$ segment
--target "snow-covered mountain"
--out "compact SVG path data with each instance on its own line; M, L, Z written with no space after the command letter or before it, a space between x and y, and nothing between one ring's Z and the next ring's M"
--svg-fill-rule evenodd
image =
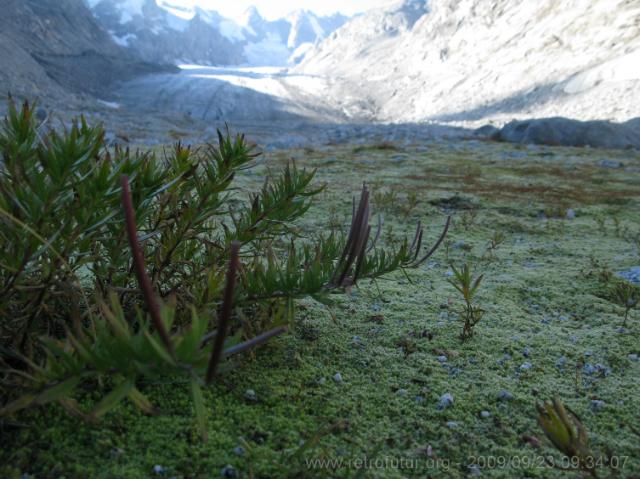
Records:
M309 52L295 71L332 78L333 89L327 103L354 118L397 122L430 120L451 121L505 121L515 117L565 116L583 119L597 118L619 120L640 117L640 2L625 0L404 0L386 8L377 9L352 19Z
M308 51L316 43L346 22L347 18L341 15L319 17L308 11L297 11L282 19L271 21L264 19L255 7L249 8L239 23L222 16L217 12L196 7L187 7L171 0L85 0L99 22L112 36L116 42L134 51L144 60L158 62L203 64L208 65L285 65L290 61L301 60L303 51Z

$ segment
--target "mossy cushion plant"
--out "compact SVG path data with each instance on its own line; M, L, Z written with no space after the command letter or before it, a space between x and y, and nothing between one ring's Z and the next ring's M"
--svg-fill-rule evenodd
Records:
M258 156L239 134L236 138L218 132L218 144L194 149L179 144L162 156L105 146L103 130L80 120L67 131L42 133L27 103L19 111L12 103L0 135L0 150L3 156L0 181L0 335L2 350L4 403L0 415L11 415L30 406L57 402L74 416L95 422L126 397L146 413L154 413L153 400L136 386L143 380L181 375L188 379L201 437L207 438L202 387L211 384L216 374L235 365L231 359L283 332L296 321L296 300L309 297L323 303L363 279L378 277L398 269L416 267L431 257L447 233L449 220L436 244L423 252L423 231L418 223L413 239L378 247L382 224L372 235L368 188L364 185L358 202L354 201L349 233L302 236L294 228L294 222L306 213L312 201L326 186L312 186L315 171L300 170L291 162L280 172L268 174L261 189L244 202L232 194L235 174L254 165ZM73 396L83 387L106 383L111 385L89 411L80 407Z

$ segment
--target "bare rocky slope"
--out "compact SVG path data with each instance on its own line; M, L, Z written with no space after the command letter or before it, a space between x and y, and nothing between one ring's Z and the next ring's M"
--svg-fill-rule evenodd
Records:
M145 73L166 71L170 68L144 62L113 42L107 33L101 29L82 0L0 0L0 58L2 65L0 72L0 90L4 94L9 93L18 98L39 99L42 104L63 104L67 106L84 96L102 97L107 94L113 84Z
M640 114L640 3L634 0L542 0L526 2L514 0L406 0L386 9L374 10L352 20L315 48L295 70L301 73L333 77L332 93L327 101L353 118L391 122L423 121L429 120L478 124L489 121L501 124L515 118L562 116L583 120L598 119L625 121Z

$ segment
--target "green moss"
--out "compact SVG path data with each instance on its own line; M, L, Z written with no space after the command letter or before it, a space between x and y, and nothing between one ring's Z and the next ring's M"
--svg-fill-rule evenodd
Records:
M305 460L328 458L340 460L388 459L388 467L367 469L367 477L466 477L474 457L481 466L492 459L498 462L483 469L483 477L565 477L564 473L543 465L539 456L553 453L536 423L535 404L556 394L579 415L590 433L595 450L608 447L615 456L628 458L619 477L634 477L640 468L636 437L626 425L640 424L640 396L637 391L640 363L627 357L640 352L640 313L632 310L627 333L618 333L622 309L599 294L602 286L591 258L595 257L616 271L640 264L638 245L629 238L640 229L640 157L634 152L541 147L529 150L502 144L478 142L435 142L405 149L333 147L329 149L272 154L265 163L271 166L293 156L300 166L321 165L317 176L330 184L299 229L306 234L349 216L352 196L364 180L398 192L398 200L385 211L385 223L398 234L409 230L418 218L430 226L426 236L436 238L447 212L455 215L446 258L444 248L422 269L392 276L375 284L362 284L347 297L339 298L333 310L311 302L302 303L295 332L268 345L206 393L210 441L202 443L195 432L188 386L168 378L165 383L140 385L161 411L160 416L146 417L127 405L120 406L97 427L80 423L55 406L26 412L1 426L0 476L18 477L25 472L40 477L218 477L222 468L230 464L244 477L355 477L356 469L309 468ZM455 311L460 306L454 289L445 281L448 261L458 264L470 260L485 277L477 300L487 311L470 342L460 343L461 325ZM507 237L490 259L481 259L495 230ZM242 177L243 188L254 189L261 184L264 169ZM401 205L413 190L421 202L406 212ZM616 170L598 167L603 156L625 164ZM437 407L440 396L451 393L455 404L441 411ZM605 407L595 413L590 406L593 399L605 400ZM584 365L603 365L601 372L587 374ZM502 389L511 392L513 400L499 401ZM257 401L245 399L246 389L255 390ZM470 210L476 213L472 222L461 220ZM564 218L569 207L577 214L573 220ZM541 448L532 447L532 436L541 440ZM401 347L409 341L413 345L410 355ZM163 466L165 474L154 474L154 465ZM400 162L393 160L400 150L407 158ZM246 450L243 456L233 452L239 445ZM337 372L343 377L340 384L332 379ZM489 411L490 418L480 418L480 411ZM604 229L595 219L606 217ZM404 468L393 468L402 457ZM614 228L614 216L624 227ZM438 361L445 351L447 362Z

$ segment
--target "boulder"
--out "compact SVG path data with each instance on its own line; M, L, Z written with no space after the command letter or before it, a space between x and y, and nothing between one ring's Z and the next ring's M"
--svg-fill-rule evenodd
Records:
M580 121L559 117L547 118L518 121L513 121L507 124L494 136L497 140L523 144L538 144L562 146L571 146L582 147L587 146L603 148L633 148L640 149L640 122L634 120L624 123L615 123L607 121Z

